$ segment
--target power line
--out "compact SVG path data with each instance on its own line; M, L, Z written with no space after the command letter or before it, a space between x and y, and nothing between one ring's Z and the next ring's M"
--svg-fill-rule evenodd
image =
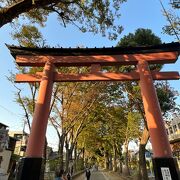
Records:
M22 117L23 115L15 113L5 107L1 105L0 106L0 107L8 112L12 115L19 116L17 117Z

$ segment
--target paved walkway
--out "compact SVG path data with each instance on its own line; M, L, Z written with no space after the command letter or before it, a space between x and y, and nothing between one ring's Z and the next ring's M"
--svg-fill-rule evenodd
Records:
M110 173L105 171L99 170L101 171L91 171L91 176L90 180L124 180L127 178L123 178L118 175L114 174L115 173ZM72 180L86 180L85 173L83 174L82 175L75 178Z

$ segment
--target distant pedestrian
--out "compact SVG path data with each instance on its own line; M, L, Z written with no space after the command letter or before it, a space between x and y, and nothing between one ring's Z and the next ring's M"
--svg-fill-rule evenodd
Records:
M66 176L67 178L67 180L71 180L71 176L69 172L68 172Z
M86 170L86 176L87 180L90 180L91 173L89 168L87 169Z

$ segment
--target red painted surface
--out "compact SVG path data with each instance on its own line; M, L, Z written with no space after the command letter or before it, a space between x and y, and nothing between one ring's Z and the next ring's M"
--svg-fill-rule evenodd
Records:
M153 150L153 156L157 158L164 158L166 157L171 158L172 154L170 146L165 128L164 122L162 116L161 111L153 81L150 70L149 71L148 63L145 61L139 61L137 67L139 71L140 77L140 81L141 93L143 101L146 118L150 135L150 138Z
M66 74L54 73L54 82L69 82L88 81L127 81L138 80L140 79L139 74L138 72L120 73L110 73L94 72L96 73L77 74ZM180 79L180 76L178 72L151 72L153 80L178 80ZM38 73L33 75L31 74L17 74L16 77L16 81L17 83L21 83L28 82L28 83L33 82L40 82L42 77L42 72L38 72Z
M47 62L45 65L41 82L40 84L39 93L37 101L33 118L32 126L30 136L28 142L26 153L26 157L43 157L44 148L45 138L46 131L49 114L49 110L52 92L53 84L54 69L54 65L51 63Z
M76 56L60 56L36 55L31 56L29 55L17 55L16 58L16 63L21 66L44 66L44 64L48 61L49 61L53 62L55 66L90 66L93 64L98 64L106 66L113 65L132 65L132 64L136 65L138 61L145 60L149 63L152 64L158 64L173 63L177 60L178 54L178 52L157 52L155 53L148 53L134 54L114 55L106 55Z

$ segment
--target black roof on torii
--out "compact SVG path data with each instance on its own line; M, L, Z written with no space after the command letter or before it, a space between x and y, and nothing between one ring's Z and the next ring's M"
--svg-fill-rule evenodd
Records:
M80 56L99 55L115 55L128 54L147 53L163 52L174 51L178 51L180 55L180 43L178 42L173 42L171 43L166 43L158 45L148 46L142 46L134 47L130 46L124 47L116 47L90 48L61 48L40 48L38 47L34 48L20 47L22 46L7 45L11 53L14 58L17 56L15 55L27 55L34 56L32 55L38 56L36 55L61 56Z

